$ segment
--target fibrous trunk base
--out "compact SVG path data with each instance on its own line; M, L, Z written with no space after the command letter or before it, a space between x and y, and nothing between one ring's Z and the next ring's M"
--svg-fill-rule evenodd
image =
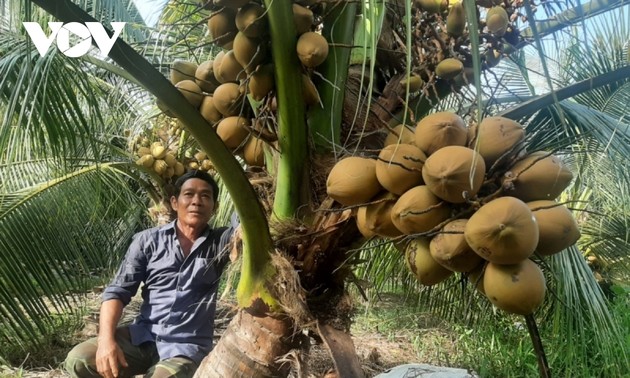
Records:
M213 350L202 362L195 375L196 378L242 378L284 377L288 375L291 367L289 363L278 363L278 359L286 354L298 344L297 339L293 338L293 323L285 317L255 316L241 309L236 315Z

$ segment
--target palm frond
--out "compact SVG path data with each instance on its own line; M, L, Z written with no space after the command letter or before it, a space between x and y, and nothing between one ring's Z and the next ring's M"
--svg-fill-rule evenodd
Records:
M99 164L66 174L52 181L42 181L15 191L0 191L0 245L3 251L0 255L0 287L0 311L5 314L0 321L0 344L11 343L0 347L0 351L9 350L6 346L11 344L20 345L26 351L45 337L53 322L53 314L63 311L73 312L80 293L84 293L90 286L103 280L118 262L130 237L138 228L143 218L144 197L129 186L127 171L124 164ZM18 177L24 174L12 174L11 171L23 171L25 167L21 165L6 165L1 168L4 177ZM54 165L56 160L49 160Z

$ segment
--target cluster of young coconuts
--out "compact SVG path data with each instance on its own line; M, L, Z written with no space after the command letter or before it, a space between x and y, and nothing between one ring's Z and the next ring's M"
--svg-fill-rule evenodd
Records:
M180 176L184 174L187 169L196 169L206 171L214 171L214 166L203 151L188 149L182 154L179 153L179 138L182 132L182 128L175 119L164 119L158 116L155 122L155 126L148 135L137 135L131 142L131 149L137 158L135 162L138 165L153 171L166 182L173 182Z
M356 209L356 222L361 233L368 238L378 236L406 242L405 253L407 266L424 286L437 284L456 272L462 272L497 307L511 313L526 315L532 313L543 301L546 289L545 279L541 270L530 258L535 252L539 257L555 254L574 244L580 237L576 221L568 208L555 200L572 181L572 173L558 157L543 151L527 152L525 148L525 130L518 122L502 117L488 117L469 128L459 115L446 111L427 116L418 122L414 131L401 125L392 130L378 156L351 156L339 160L328 175L327 194L343 206Z

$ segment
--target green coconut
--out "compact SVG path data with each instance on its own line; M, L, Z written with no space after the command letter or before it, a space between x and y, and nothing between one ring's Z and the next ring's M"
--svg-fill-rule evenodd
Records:
M402 235L393 223L391 217L391 211L398 197L392 193L385 192L372 199L374 203L360 207L357 216L357 222L359 229L368 230L367 234L393 238ZM362 231L363 235L369 238L366 234Z
M242 105L243 97L239 84L229 82L220 85L214 92L213 101L215 107L219 112L225 116L234 116L240 114Z
M399 144L411 144L411 145L415 144L415 135L414 131L409 128L401 124L392 129L388 134L386 138L384 144L384 148L390 145Z
M425 183L430 190L438 197L452 203L464 203L467 199L475 197L482 185L485 177L486 167L483 158L478 153L471 149L460 146L447 146L438 150L426 159L422 172L422 176Z
M453 272L445 268L434 260L431 256L429 249L429 239L422 237L412 240L407 246L405 252L405 261L408 268L422 285L431 286L441 282L445 280L453 274Z
M226 49L230 48L233 40L238 30L235 23L236 9L225 7L211 14L207 22L210 37L214 43Z
M450 9L446 21L448 34L457 37L463 35L466 25L466 16L465 11L463 6L463 2L458 2L453 5Z
M447 223L437 235L431 239L430 246L430 252L435 261L451 271L460 272L467 272L471 271L482 263L483 259L472 250L465 240L464 233L465 226L468 221L467 219L458 219Z
M251 126L251 122L246 118L238 116L231 116L225 118L218 123L216 130L217 134L228 148L232 150L236 150L243 145L245 140L249 134L249 127Z
M171 66L170 75L170 80L173 85L175 85L181 81L186 80L195 80L195 72L197 68L197 64L196 63L180 60L175 60Z
M537 221L539 232L539 241L535 251L540 255L547 256L560 252L576 243L580 237L580 233L577 223L570 210L565 206L552 201L544 200L527 202L527 204Z
M194 81L190 80L183 80L174 85L195 108L199 108L203 99L203 97L201 89Z
M411 74L408 78L403 78L400 82L401 88L403 88L403 90L407 90L407 86L409 87L408 89L410 93L414 93L419 91L423 88L424 84L425 84L423 80L419 75L415 74Z
M452 145L465 146L467 138L467 130L465 122L459 115L449 112L438 112L425 117L417 123L415 132L416 140L416 145L428 156L443 147Z
M392 220L395 226L402 232L408 235L426 232L431 230L450 216L450 210L448 206L437 197L424 185L420 185L410 189L403 194L394 205L391 212Z
M447 9L448 1L438 0L414 0L414 4L424 11L430 14L436 14L441 12Z
M464 235L469 246L484 259L495 264L515 264L526 259L532 255L538 243L539 237L538 225L531 211L525 203L515 197L500 197L485 204L471 216L466 225Z
M441 61L436 67L435 72L437 76L443 79L448 80L453 79L457 76L462 72L464 67L462 62L458 59L452 58L448 58Z
M488 10L486 17L486 25L489 31L496 36L501 37L505 34L509 25L509 17L506 10L500 6L494 6Z
M327 178L327 194L332 198L344 206L352 206L368 202L372 198L383 189L376 178L376 160L360 157L347 157L337 162L333 167Z
M422 170L426 157L422 151L417 147L409 144L392 144L382 149L379 155L376 165L376 173L378 180L383 187L394 194L400 195L409 189L422 183Z
M554 200L568 187L571 182L573 175L566 165L559 158L544 151L538 151L527 156L513 165L505 174L503 180L503 187L507 195L516 197L526 202L537 200Z
M530 260L526 259L516 264L510 265L502 265L491 263L487 265L483 276L485 293L488 299L497 307L509 313L521 315L530 315L542 304L545 296L546 286L544 275L538 266Z
M258 4L254 3L249 3L239 9L235 17L235 24L238 30L250 38L259 38L267 33L268 23L264 8Z
M214 74L213 63L214 63L211 59L200 64L197 68L194 75L196 84L205 92L209 93L213 93L216 88L221 84L216 78Z
M518 146L524 141L525 135L525 131L521 124L513 120L503 117L486 117L475 127L471 128L471 136L469 144L469 148L476 148L479 153L483 158L488 169L500 159L504 161L515 154Z
M320 34L313 32L306 32L299 37L296 48L299 60L301 61L304 66L311 68L317 67L327 58L329 50L328 41Z

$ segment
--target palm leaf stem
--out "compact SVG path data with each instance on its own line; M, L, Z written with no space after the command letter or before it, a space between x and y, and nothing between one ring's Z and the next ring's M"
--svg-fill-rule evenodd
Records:
M293 218L296 214L297 209L303 204L308 197L308 192L306 176L307 171L305 167L308 154L308 134L305 118L305 107L302 97L302 82L301 65L296 54L297 34L293 19L292 2L288 0L266 0L268 22L270 27L271 41L277 95L278 113L278 141L280 153L278 164L276 190L273 210L275 218L282 219Z
M573 97L587 91L606 85L626 79L630 77L630 65L629 65L598 76L584 80L561 89L556 90L554 93L558 101ZM510 108L496 115L516 120L532 114L538 111L553 102L553 93L538 96L524 102L520 105Z
M343 108L343 95L345 91L345 85L348 75L348 68L351 52L355 22L358 7L357 3L338 3L326 17L322 34L331 44L328 58L322 65L319 70L322 76L328 80L319 85L319 90L322 106L315 105L308 112L308 122L316 149L320 151L326 151L340 143L342 112Z

